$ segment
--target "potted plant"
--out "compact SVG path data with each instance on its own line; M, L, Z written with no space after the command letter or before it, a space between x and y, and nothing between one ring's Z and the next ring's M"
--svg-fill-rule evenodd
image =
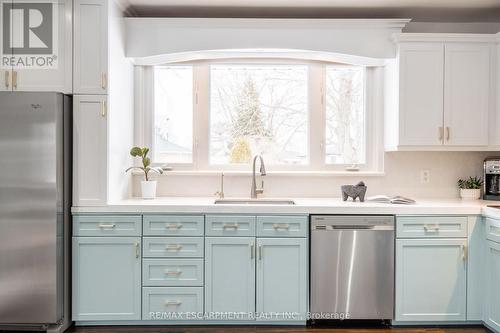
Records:
M133 147L130 151L130 155L133 157L137 157L141 158L142 162L142 166L136 166L130 167L125 171L127 172L133 169L138 169L144 172L144 179L141 183L141 191L143 199L154 199L156 196L157 180L150 180L149 173L152 171L160 174L164 173L162 169L158 167L151 167L151 160L147 155L150 149L146 147L141 148L139 147Z
M481 195L481 188L483 184L483 180L481 178L475 177L469 177L469 179L465 180L460 179L458 182L458 186L460 190L460 196L462 199L471 200L475 200L480 199Z

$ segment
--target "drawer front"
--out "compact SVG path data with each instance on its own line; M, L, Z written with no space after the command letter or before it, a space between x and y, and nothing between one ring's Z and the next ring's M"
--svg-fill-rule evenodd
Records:
M203 286L203 259L143 259L143 286Z
M210 215L206 217L206 236L255 236L256 217L254 216L223 215Z
M145 320L193 320L199 318L194 318L193 313L199 313L203 312L203 287L143 287L143 294L142 302L143 306L143 312L142 319ZM176 317L163 317L163 313L175 313Z
M142 217L139 215L128 216L124 215L123 216L117 215L116 216L110 215L101 216L97 215L73 215L73 236L80 236L141 236L141 225Z
M308 216L258 216L256 225L257 229L257 237L307 237L308 225Z
M467 237L467 216L404 216L402 217L397 217L397 233L397 238L463 238Z
M204 240L203 237L143 237L143 257L203 257Z
M486 231L487 239L496 242L500 243L500 220L490 219L492 218L487 218L486 221Z
M143 215L143 234L146 236L204 236L204 216L200 215L199 216L193 215L194 216L178 215Z

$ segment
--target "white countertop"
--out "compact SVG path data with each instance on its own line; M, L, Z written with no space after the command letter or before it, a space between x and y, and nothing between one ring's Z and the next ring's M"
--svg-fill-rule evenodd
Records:
M417 200L417 204L409 205L383 204L370 202L362 202L343 201L339 198L292 198L296 204L292 205L248 204L214 204L214 198L202 197L163 197L151 200L132 199L111 203L107 206L91 207L72 207L72 213L227 213L274 214L383 214L410 215L414 214L473 215L487 214L488 216L500 218L500 209L485 207L489 205L500 205L500 202L486 201L464 201L457 199L451 199Z

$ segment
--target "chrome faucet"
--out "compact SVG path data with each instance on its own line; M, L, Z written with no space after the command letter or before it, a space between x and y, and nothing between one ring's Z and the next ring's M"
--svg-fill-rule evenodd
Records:
M265 177L266 173L265 166L263 157L260 155L256 155L253 160L252 178L251 197L252 199L256 199L258 195L258 194L262 194L264 191L264 182L262 179L261 187L257 189L256 180L256 162L258 158L260 161L260 175Z
M224 172L221 173L220 184L220 190L215 193L216 197L217 195L219 199L224 199Z

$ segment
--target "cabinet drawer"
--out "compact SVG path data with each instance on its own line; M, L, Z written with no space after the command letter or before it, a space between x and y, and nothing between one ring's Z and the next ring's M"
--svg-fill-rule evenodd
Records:
M166 215L143 215L143 234L146 236L204 236L204 216Z
M487 239L495 242L500 243L500 220L490 219L492 218L487 218L486 221L486 231Z
M308 223L308 216L257 216L257 237L307 237Z
M397 217L397 230L396 232L397 238L463 238L467 237L467 217L463 216L428 216L416 217L406 216L404 217Z
M143 259L143 268L142 272L143 276L143 286L203 286L203 259Z
M256 217L254 216L223 215L211 215L206 217L206 236L255 236L255 231Z
M203 249L204 239L201 237L143 237L143 257L203 257Z
M193 313L199 313L203 312L203 287L143 287L143 311L142 320L167 320L170 318L162 317L161 313L177 313L175 320L183 320L187 319L192 320L198 318L194 318Z
M73 235L76 236L141 236L141 215L127 216L118 216L108 215L104 216L92 215L75 215L73 218Z

